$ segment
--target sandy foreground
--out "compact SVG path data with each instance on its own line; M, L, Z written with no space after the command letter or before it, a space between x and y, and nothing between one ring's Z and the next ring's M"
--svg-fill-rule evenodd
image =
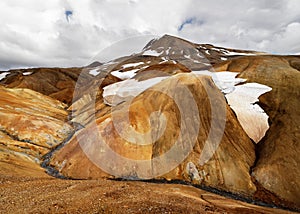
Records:
M179 184L164 184L133 181L91 180L63 180L50 177L46 175L41 178L19 177L15 177L1 175L0 180L0 213L292 213L288 211L259 206L231 199L190 186Z

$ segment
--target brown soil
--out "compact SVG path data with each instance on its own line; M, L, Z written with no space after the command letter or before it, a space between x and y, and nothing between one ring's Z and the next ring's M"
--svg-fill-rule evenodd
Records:
M45 178L13 177L0 175L0 213L291 213L287 211L257 206L216 195L194 187L177 184L160 184L132 181L91 180L62 180L49 177Z

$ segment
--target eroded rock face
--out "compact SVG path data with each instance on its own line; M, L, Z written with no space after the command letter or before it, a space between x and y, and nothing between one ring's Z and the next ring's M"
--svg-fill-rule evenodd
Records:
M216 69L240 72L239 77L247 79L250 82L257 82L272 87L272 91L265 94L260 97L260 104L269 116L270 127L262 141L258 143L257 154L258 152L257 162L252 172L253 177L266 189L273 193L287 202L280 202L288 206L300 206L300 170L299 166L300 160L299 132L300 124L300 90L300 73L296 65L300 64L300 57L288 56L284 57L276 56L259 56L254 57L244 57L230 61ZM288 205L292 202L295 205Z
M92 78L92 76L83 72L89 69L79 68L34 68L32 69L26 69L14 70L10 71L6 78L1 80L0 84L10 88L25 88L30 89L51 97L67 104L71 104L72 103L74 88L79 75L85 75L85 79Z
M252 195L256 189L250 178L249 171L255 160L254 145L240 126L231 110L226 104L223 96L209 77L202 76L199 80L194 74L180 74L167 79L147 90L132 100L119 105L108 114L102 117L95 118L95 124L91 122L74 136L68 144L54 155L51 163L59 169L66 176L77 178L96 178L105 177L109 174L118 177L136 179L163 178L169 180L183 180L194 183L202 184L220 189L229 191L246 196ZM220 111L215 111L213 116L217 122L212 122L211 107L220 105ZM217 134L219 134L220 145L216 146L215 142L205 142L214 139L218 140ZM214 136L209 138L211 125L215 126L212 130ZM161 111L159 115L150 114L156 111ZM212 97L208 97L206 90L209 90ZM217 152L209 152L215 146ZM191 97L185 94L185 90L189 91ZM224 136L223 134L221 119L223 120ZM179 108L174 99L180 102ZM114 156L110 149L119 155ZM194 165L192 172L188 167ZM170 149L175 152L167 154ZM192 102L195 104L193 113ZM126 121L128 115L130 120ZM125 111L129 107L129 112Z
M34 165L33 168L39 168L39 164L42 157L52 149L67 139L72 132L73 128L67 123L67 118L68 112L64 109L66 105L58 101L28 89L11 89L0 86L0 159L1 165L13 164L18 165L21 163L27 165L30 163ZM6 166L3 166L2 170L6 170Z

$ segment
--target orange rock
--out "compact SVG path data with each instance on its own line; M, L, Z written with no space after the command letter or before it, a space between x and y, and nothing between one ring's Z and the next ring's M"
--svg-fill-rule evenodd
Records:
M73 96L74 89L77 79L83 68L35 68L31 69L26 69L14 70L10 71L10 75L6 78L1 81L1 84L6 86L10 88L27 88L42 93L67 104L71 104Z
M258 143L257 152L258 156L257 161L252 171L252 175L262 187L279 197L282 201L277 203L285 206L294 207L300 207L300 169L299 165L300 161L300 148L299 143L300 135L299 131L300 125L300 94L299 90L300 86L300 74L298 65L300 64L300 57L292 56L254 56L252 57L242 57L226 62L226 69L223 64L215 69L220 70L226 70L240 72L239 77L247 79L250 82L257 82L272 87L272 91L265 94L260 97L260 104L270 117L269 120L270 127L262 141ZM264 191L256 193L258 198L262 197ZM272 203L271 197L263 199Z
M67 145L57 152L52 159L51 163L59 169L62 174L76 178L100 178L109 174L119 177L136 179L153 178L164 178L170 180L182 179L188 182L199 183L209 186L247 196L252 195L256 189L248 172L255 161L254 146L243 130L232 112L225 102L222 94L215 86L210 78L204 76L199 79L192 74L180 74L165 80L144 92L132 100L129 111L126 113L126 104L131 102L124 103L112 109L111 113L103 118L97 118L74 136ZM212 123L211 106L220 106L222 111L213 112L216 120ZM212 140L221 141L215 153L208 150L216 143ZM192 162L195 166L195 173L194 178L187 168ZM191 100L195 104L194 109L198 112L193 112ZM217 126L212 129L214 133L210 134L210 126ZM174 152L165 156L172 147ZM173 98L180 102L180 108L172 98ZM207 97L208 89L212 97ZM160 111L160 113L152 115L156 111ZM224 130L222 130L222 119L223 121ZM190 94L185 94L187 89ZM185 111L184 115L179 111ZM130 121L126 120L129 115Z
M1 167L0 171L7 170L7 165L11 164L11 169L17 172L15 167L26 166L30 172L30 166L31 164L33 169L40 169L39 164L42 157L45 154L68 138L73 133L73 128L66 122L68 114L65 109L66 105L58 101L31 90L27 89L11 89L0 86L0 163ZM24 162L24 164L17 165Z

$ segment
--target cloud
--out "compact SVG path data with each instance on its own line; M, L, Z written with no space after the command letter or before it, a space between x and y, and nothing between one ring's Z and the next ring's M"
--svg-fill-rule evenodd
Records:
M246 49L252 49L278 53L295 53L300 52L298 41L300 17L300 0L264 0L258 1L236 0L180 0L176 1L170 0L155 1L151 0L94 0L78 1L60 0L44 1L42 5L38 0L21 1L17 0L1 0L0 5L0 67L5 69L28 66L79 66L87 64L104 49L118 41L135 36L152 34L157 35L169 34L176 35L200 43L211 43L222 46ZM144 46L140 43L130 51L135 50Z
M212 43L223 46L246 49L252 49L277 53L293 53L299 51L299 47L295 51L293 44L298 40L292 35L297 35L295 28L284 34L292 23L297 22L300 18L300 1L294 0L269 0L257 1L235 0L226 1L218 0L211 0L204 4L203 1L198 1L194 0L193 4L189 6L187 16L193 16L200 20L205 20L201 26L194 24L187 25L183 30L178 33L181 36L199 42Z

